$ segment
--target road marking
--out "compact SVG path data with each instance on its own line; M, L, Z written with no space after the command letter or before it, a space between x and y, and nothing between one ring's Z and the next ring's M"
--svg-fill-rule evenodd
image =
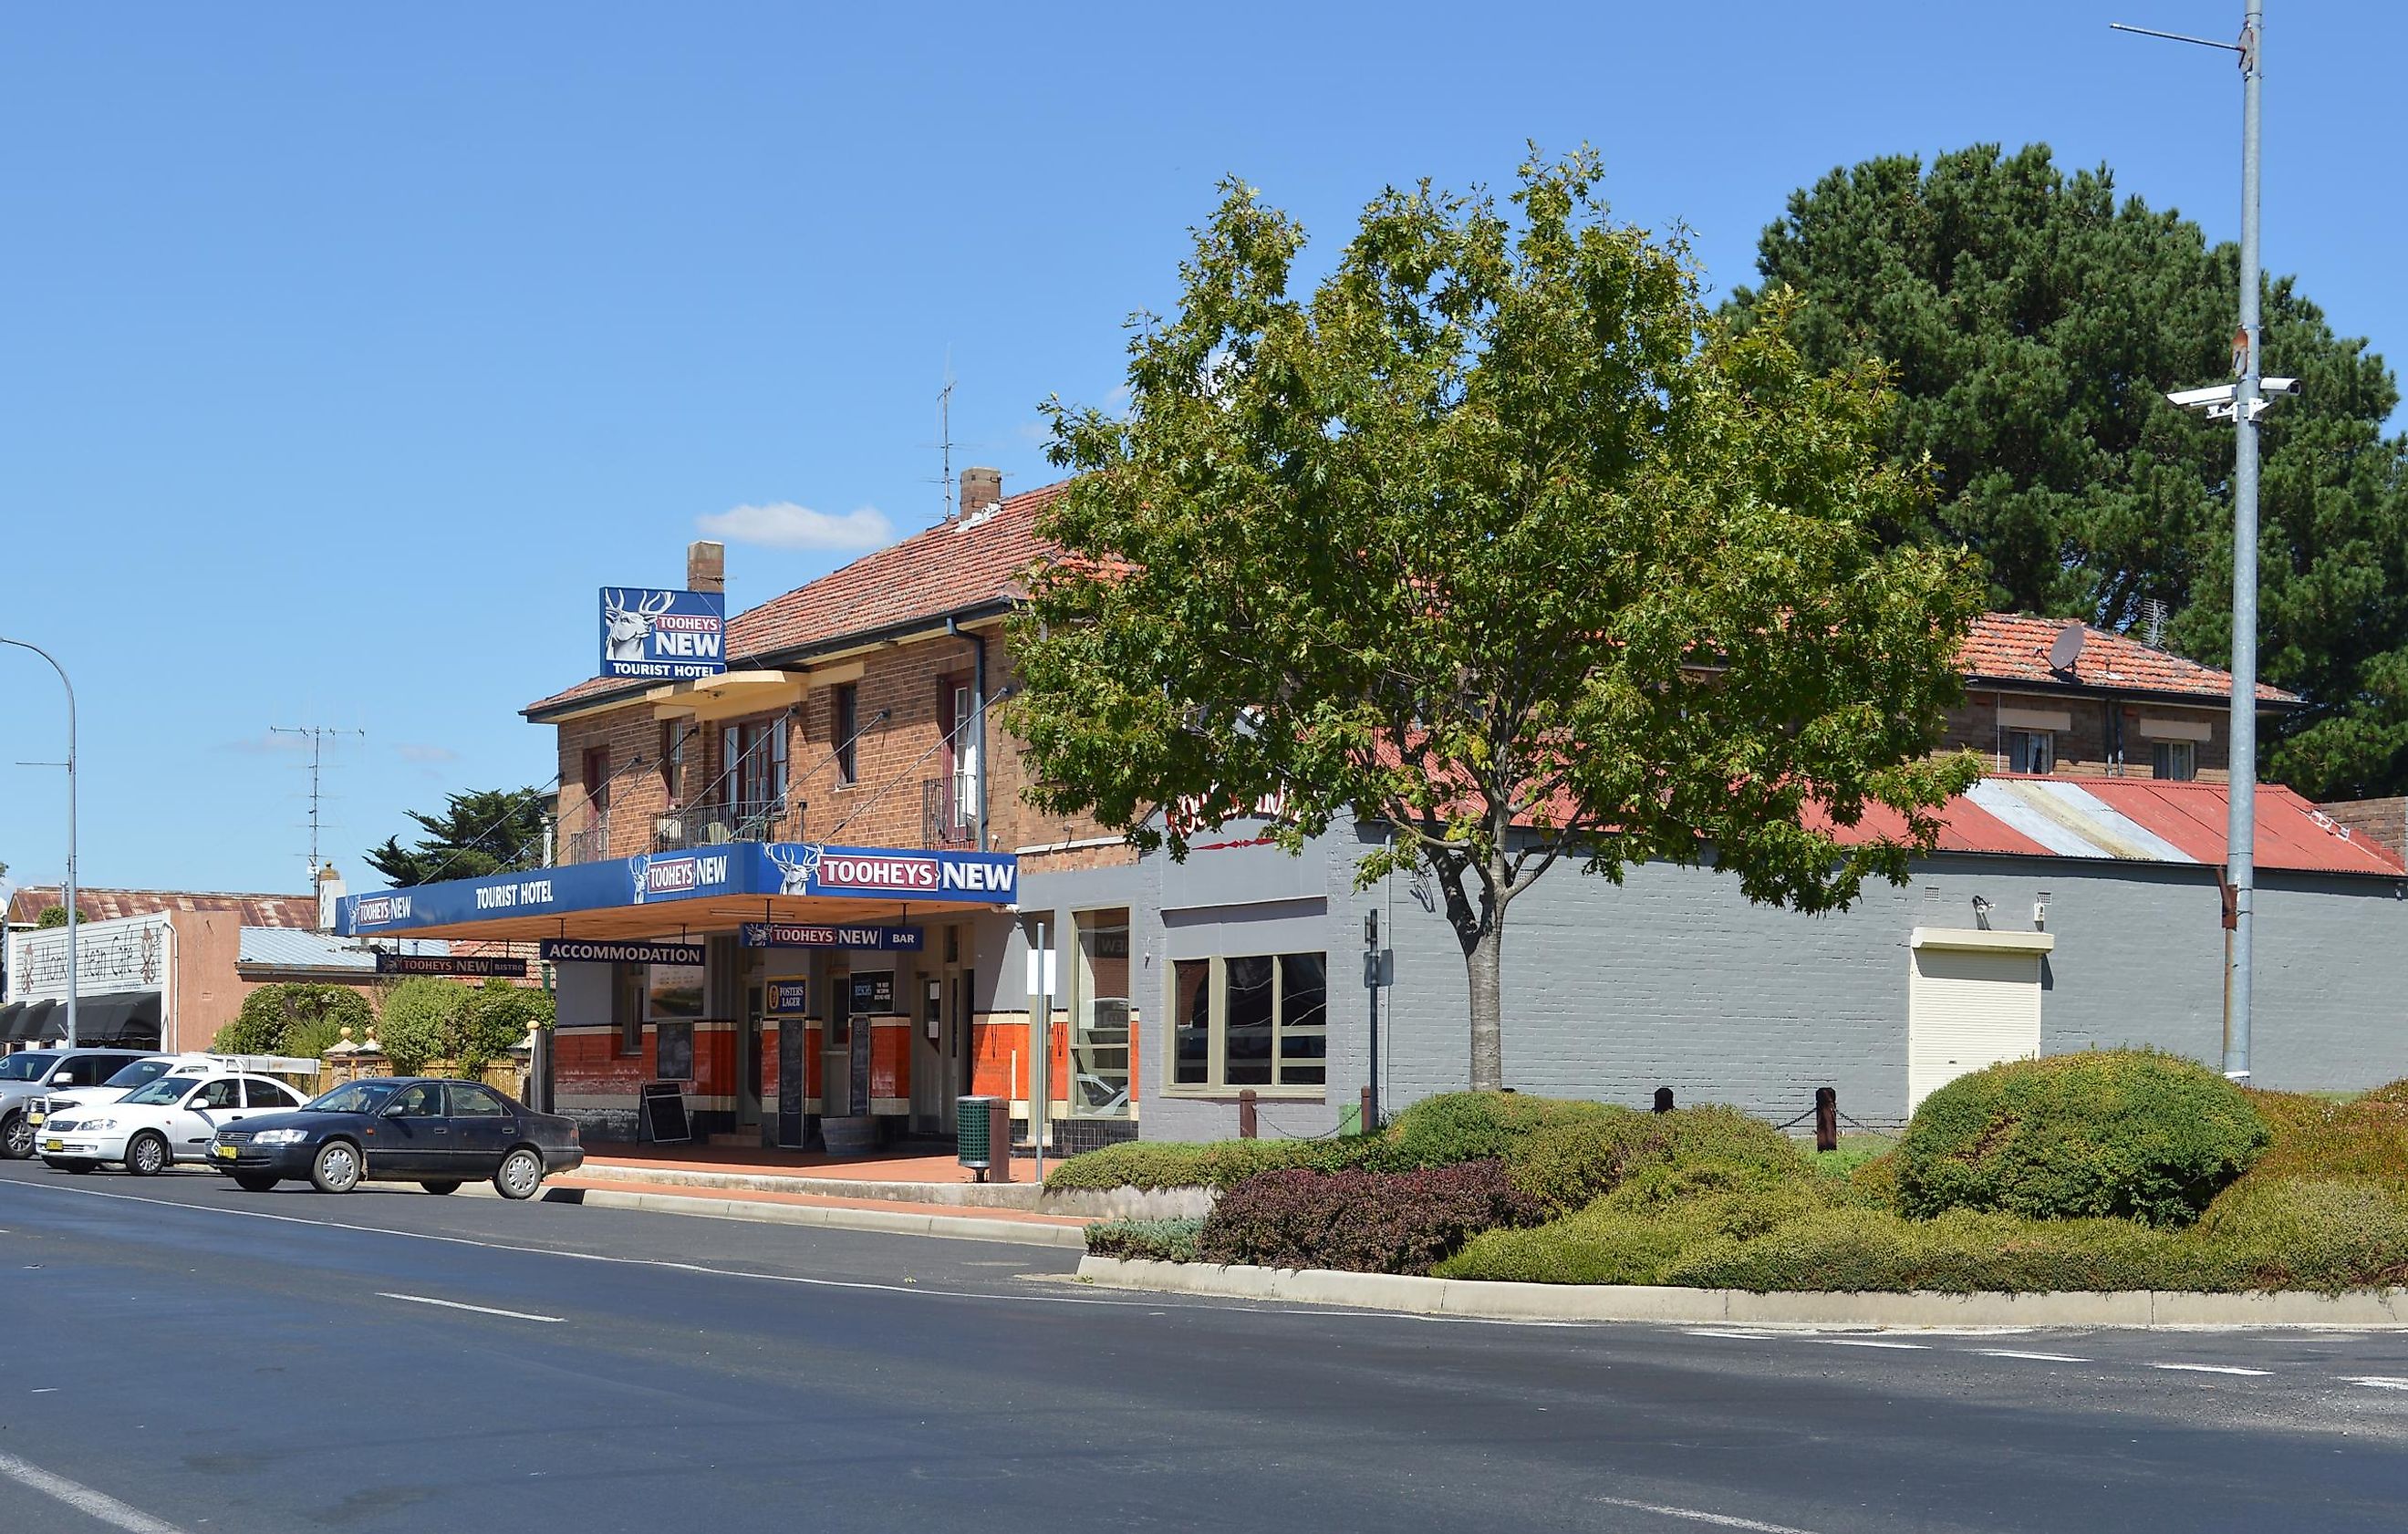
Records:
M2271 1376L2272 1370L2232 1366L2221 1366L2205 1364L2152 1362L2146 1366L2159 1370L2200 1372L2255 1377Z
M380 1297L457 1310L501 1317L544 1323L561 1323L566 1318L494 1308L426 1297L392 1292L378 1292Z
M0 1453L0 1474L93 1518L131 1534L187 1534L182 1528L151 1516L97 1490L43 1469L13 1455Z
M2408 1379L2390 1377L2344 1377L2344 1383L2372 1388L2403 1391L2408 1391Z
M1832 1345L1904 1350L1929 1350L1929 1344L1903 1341L1870 1339L1841 1338L1819 1338L1814 1340Z
M1755 1534L1813 1534L1813 1532L1794 1527L1726 1514L1612 1497L1597 1497L1592 1499L1601 1504L1719 1527L1751 1531Z
M2067 1362L2088 1362L2086 1358L2051 1353L2003 1349L1974 1349L1976 1353L1998 1357L2043 1361Z
M1742 1330L1694 1328L1687 1330L1686 1335L1704 1337L1746 1340L1768 1340L1782 1334L1767 1330Z

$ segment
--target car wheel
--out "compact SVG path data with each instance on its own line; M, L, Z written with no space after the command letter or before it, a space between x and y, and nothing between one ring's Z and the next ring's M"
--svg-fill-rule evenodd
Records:
M431 1180L423 1182L421 1185L426 1192L436 1195L448 1195L456 1191L462 1185L459 1180Z
M36 1142L36 1131L23 1113L20 1111L10 1114L0 1125L0 1155L12 1160L26 1159L32 1155Z
M236 1185L245 1191L254 1193L265 1193L272 1191L280 1180L273 1176L252 1173L237 1173L233 1176Z
M96 1164L89 1159L58 1157L44 1157L47 1166L54 1169L74 1173L89 1173L95 1168Z
M125 1167L130 1175L142 1177L155 1176L165 1170L172 1156L165 1138L153 1132L143 1132L135 1136L128 1145L125 1155Z
M351 1141L334 1140L322 1148L312 1162L311 1182L318 1190L324 1193L347 1193L355 1188L361 1179L363 1169L360 1152Z
M533 1150L523 1146L513 1150L504 1158L494 1177L494 1185L504 1197L515 1200L530 1198L538 1189L544 1171L541 1157Z

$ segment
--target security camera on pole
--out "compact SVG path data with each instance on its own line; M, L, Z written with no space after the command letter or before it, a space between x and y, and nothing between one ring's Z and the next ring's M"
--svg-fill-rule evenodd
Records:
M2223 1072L2239 1082L2249 1080L2255 829L2258 502L2258 418L2273 394L2297 394L2297 380L2263 378L2261 371L2259 190L2262 0L2246 0L2243 27L2237 44L2115 24L2115 29L2235 51L2243 80L2243 211L2240 261L2239 329L2232 339L2235 383L2172 393L2165 397L2179 408L2201 409L2212 419L2231 419L2235 425L2232 639L2228 846L2224 918L2228 938Z

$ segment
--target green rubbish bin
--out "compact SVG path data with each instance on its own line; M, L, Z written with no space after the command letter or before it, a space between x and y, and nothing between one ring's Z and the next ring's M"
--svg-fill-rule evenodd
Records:
M1010 1182L1011 1125L1009 1102L996 1097L964 1097L957 1100L958 1159L961 1165L977 1172L980 1181Z

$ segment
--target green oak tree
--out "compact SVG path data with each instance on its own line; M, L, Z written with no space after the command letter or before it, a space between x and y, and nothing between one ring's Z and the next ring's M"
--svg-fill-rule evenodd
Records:
M1384 833L1356 865L1363 884L1399 866L1428 870L1466 957L1471 1084L1502 1085L1501 967L1509 907L1560 860L1610 879L1648 859L1721 867L1750 898L1814 911L1846 906L1869 876L1898 880L1937 829L1928 812L1972 779L1970 760L1930 757L1980 589L1953 552L1885 544L1877 530L1920 517L1918 482L1881 459L1887 400L1873 366L1826 372L1802 359L1774 311L1742 335L1715 322L1684 244L1610 222L1588 154L1525 166L1509 213L1485 195L1391 190L1370 203L1326 279L1297 292L1304 230L1234 180L1193 246L1176 314L1140 320L1130 349L1125 417L1052 404L1054 461L1078 474L1039 524L1066 553L1039 569L1012 632L1021 686L1009 708L1032 766L1031 802L1054 813L1092 813L1139 844L1183 857L1191 831L1268 810L1270 836L1293 852L1344 815ZM1890 835L1841 841L1828 823L1870 827L1873 805Z
M366 853L366 861L396 886L536 867L542 863L544 821L540 793L532 787L512 791L471 791L450 795L440 815L408 812L423 833L413 847L403 848L395 837Z
M2174 410L2161 394L2228 378L2237 317L2238 250L2208 244L2198 224L2117 194L2108 169L2063 171L2045 146L1979 145L1932 160L1893 155L1833 172L1794 195L1759 244L1763 291L1738 290L1725 313L1739 328L1776 314L1813 367L1885 365L1899 397L1887 439L1896 465L1929 465L1935 495L1888 536L1965 548L1980 558L1996 605L2128 628L2153 598L2170 609L2169 647L2212 665L2229 658L2231 427ZM2266 284L2265 371L2301 379L2302 390L2266 414L2261 506L2261 667L2264 680L2303 693L2311 703L2264 738L2268 769L2316 797L2399 791L2408 773L2408 443L2382 433L2399 396L2391 372L2362 340L2341 337L2288 277Z

